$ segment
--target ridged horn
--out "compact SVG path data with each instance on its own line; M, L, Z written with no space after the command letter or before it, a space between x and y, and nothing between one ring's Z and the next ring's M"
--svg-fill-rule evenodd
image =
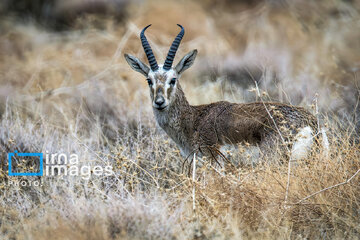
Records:
M175 57L176 52L184 35L184 28L179 24L177 24L181 29L180 33L177 35L170 48L164 64L163 69L167 71L171 69L173 61Z
M150 27L152 25L150 24L143 29L140 34L140 37L142 44L143 47L152 71L155 71L159 69L159 67L156 60L152 50L149 44L145 35L145 33L146 29Z

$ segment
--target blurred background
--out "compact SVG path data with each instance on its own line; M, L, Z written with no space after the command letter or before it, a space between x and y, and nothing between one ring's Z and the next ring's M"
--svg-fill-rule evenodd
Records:
M141 75L132 71L123 58L124 53L134 54L147 62L138 36L144 25L153 24L147 34L158 61L163 62L171 43L179 30L176 24L181 24L185 27L186 33L177 55L176 62L189 51L196 48L200 51L195 64L183 77L182 84L191 104L200 104L223 99L236 102L244 102L260 100L284 102L311 108L315 114L317 109L340 125L352 128L355 135L360 129L359 85L360 55L360 25L359 14L360 2L353 0L314 1L296 0L241 0L162 1L128 0L3 0L0 4L0 98L2 114L7 101L14 101L30 111L35 117L39 111L48 116L47 120L63 124L74 118L81 102L87 106L86 111L100 118L110 135L119 130L117 126L130 118L136 118L138 111L151 112L146 83ZM29 110L33 104L41 102L41 108ZM255 92L256 84L261 89L260 95Z
M360 1L352 0L158 0L0 0L0 239L278 239L359 239L360 227L358 170L360 166L359 158L360 108ZM176 24L185 26L185 35L175 58L175 65L189 50L198 49L198 55L194 65L184 73L180 81L190 104L203 104L221 100L236 102L265 101L278 101L306 108L320 119L321 125L329 129L330 154L325 156L321 152L312 154L307 161L298 164L290 176L290 164L270 164L282 159L273 159L254 166L253 160L264 160L238 146L242 153L234 156L234 162L248 164L224 175L205 161L197 170L198 179L194 182L186 174L189 170L177 147L156 124L152 111L147 83L142 75L132 70L123 57L124 53L129 53L147 62L139 37L140 31L149 24L153 24L146 33L158 62L163 63L172 42L179 30ZM113 167L114 175L110 177L93 175L89 181L68 176L37 178L42 180L42 186L20 187L5 183L22 178L8 177L7 152L77 153L81 164ZM196 187L196 205L199 221L195 221L193 206L195 183ZM29 167L24 159L16 165L23 171Z

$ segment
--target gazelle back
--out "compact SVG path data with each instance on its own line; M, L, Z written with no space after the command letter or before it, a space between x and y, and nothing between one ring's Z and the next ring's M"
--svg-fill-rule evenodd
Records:
M317 122L314 116L304 109L299 107L295 107L280 103L268 103L258 102L243 104L232 103L224 101L195 106L189 104L180 85L179 80L181 74L193 64L197 54L197 50L193 50L184 56L176 66L172 67L173 61L181 40L184 35L184 28L180 25L181 30L173 42L166 58L164 65L158 65L151 48L144 34L149 25L142 30L140 38L150 65L149 67L137 58L125 53L125 59L134 70L144 75L149 85L151 99L154 113L158 123L179 147L184 158L193 152L199 151L203 155L216 158L220 153L220 146L245 142L259 146L264 153L271 151L271 147L276 143L282 143L291 149L295 158L305 157L313 142L313 136L317 130ZM295 138L297 143L291 144Z

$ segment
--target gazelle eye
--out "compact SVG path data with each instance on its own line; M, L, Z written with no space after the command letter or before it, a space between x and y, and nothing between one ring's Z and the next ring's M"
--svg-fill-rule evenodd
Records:
M153 85L152 81L150 80L152 79L147 79L148 85L151 86Z
M176 82L176 78L172 78L170 82L170 85L174 86Z

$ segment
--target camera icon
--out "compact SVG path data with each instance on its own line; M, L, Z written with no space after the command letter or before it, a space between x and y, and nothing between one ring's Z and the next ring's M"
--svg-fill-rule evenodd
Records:
M14 153L8 153L8 175L11 176L43 176L43 153L18 153L15 149ZM39 161L39 172L12 172L12 158L16 156L21 157L38 157Z

